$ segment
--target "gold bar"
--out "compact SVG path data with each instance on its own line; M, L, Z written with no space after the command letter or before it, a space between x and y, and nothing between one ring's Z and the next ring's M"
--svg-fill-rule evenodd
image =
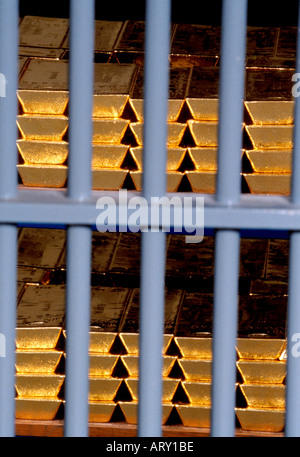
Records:
M56 374L47 374L17 373L15 379L15 383L16 387L17 395L21 397L57 397L59 393L64 382L65 376Z
M188 120L187 123L189 129L196 146L205 147L210 147L210 148L218 146L218 123L211 121L207 122L203 121Z
M57 18L34 16L30 16L28 15L23 18L19 27L19 41L21 46L27 46L51 48L57 48L61 47L69 28L69 20L64 18Z
M244 383L256 383L261 384L265 383L274 384L282 384L285 378L286 374L286 362L275 360L277 361L270 360L272 361L265 360L261 361L257 360L241 360L237 362L237 367L242 376Z
M120 407L124 415L126 422L130 424L137 424L138 422L138 403L137 401L125 402L121 402L121 401L117 403ZM170 415L173 408L173 404L169 404L163 403L162 406L162 425L164 425L167 421Z
M168 110L167 121L170 122L176 122L182 109L185 100L169 99L168 102ZM130 104L133 110L138 122L143 122L143 110L144 100L142 99L137 99L131 98L130 100Z
M176 192L181 182L184 174L177 171L175 172L170 172L166 172L167 180L167 192ZM140 171L130 171L130 175L137 191L141 191L142 189L142 172Z
M111 376L118 360L119 356L115 355L107 354L102 354L90 353L89 358L89 372L90 376L98 376L102 377L107 376Z
M117 335L117 334L118 333L97 331L96 328L92 327L90 333L89 332L90 343L89 350L91 354L94 353L99 353L108 354L114 342Z
M291 173L292 171L292 157L293 153L292 149L282 149L280 150L254 150L246 151L246 155L248 158L255 173L278 173L276 174Z
M297 31L297 27L294 27L291 26L287 27L280 27L280 29L277 50L276 54L279 56L290 57L296 57L296 53Z
M62 327L18 327L16 330L16 346L17 350L37 350L42 349L47 350L55 349L61 336L62 331Z
M89 379L90 384L89 391L89 401L93 402L96 401L113 401L114 397L115 397L118 390L123 379L110 378L110 377L105 378L105 377L90 376Z
M121 169L99 168L96 167L92 169L92 189L111 190L118 190L122 188L126 177L129 171Z
M276 51L277 45L278 40L279 28L275 27L269 27L247 26L247 55L255 55L274 56Z
M27 140L17 140L17 146L21 156L25 163L30 164L46 164L59 165L63 164L66 160L68 156L68 143L65 141L57 141Z
M274 101L266 100L262 100L258 101L246 101L245 106L253 123L257 125L279 124L280 125L289 125L293 124L294 112L294 101L283 100L277 101L279 100Z
M130 293L130 289L119 287L99 287L93 286L91 292L91 326L97 327L104 332L110 332L114 333L118 331L118 326Z
M193 192L202 193L215 193L217 172L215 171L202 171L186 171L185 173L191 186Z
M19 164L17 168L24 186L33 187L42 187L61 188L65 186L67 178L67 166L61 165L55 165L25 164Z
M219 26L191 24L179 23L181 24L176 24L173 37L171 44L171 53L183 55L202 56L218 57L220 54L220 35L221 31Z
M200 404L203 406L211 406L211 383L187 381L182 381L181 384L191 404Z
M123 119L115 119L93 118L93 142L96 143L119 144L121 141L129 125L130 121Z
M138 377L139 371L139 356L137 355L121 355L121 359L125 366L128 372L130 377ZM163 377L167 377L169 374L177 358L173 356L163 356L163 360L162 375Z
M116 42L114 46L114 52L118 61L119 62L138 61L143 63L144 54L145 30L145 21L140 21L128 20L124 22L123 27Z
M40 397L32 398L21 398L19 397L15 399L16 413L16 419L39 420L53 420L56 416L60 406L64 403L62 400L54 398L44 398Z
M279 384L241 384L240 387L249 407L254 408L285 408L285 385Z
M119 336L127 352L127 354L134 355L138 355L139 353L139 334L137 333L128 333L120 332ZM163 337L163 343L162 354L165 354L172 339L172 335L164 334Z
M89 422L92 422L105 423L109 422L115 409L116 405L114 402L108 401L93 401L89 402Z
M198 67L193 67L186 98L186 104L192 118L197 121L207 121L218 122L218 109L219 87L219 67L213 67L208 68Z
M175 405L177 411L184 426L191 427L209 428L210 426L211 406L187 405Z
M164 378L162 381L163 390L162 395L162 402L171 402L177 389L180 382L178 379ZM133 401L138 401L138 378L126 378L125 382L132 397Z
M167 145L170 147L178 147L183 137L184 132L186 128L186 124L177 122L168 122L168 130ZM130 128L139 146L143 146L143 122L130 122Z
M217 148L193 147L189 147L188 150L189 155L196 169L202 171L217 171Z
M274 69L248 68L246 72L245 91L245 101L259 101L263 100L276 101L289 101L293 100L292 92L293 82L292 77L295 71L294 69Z
M167 150L167 160L166 171L174 171L178 170L185 156L186 152L185 148L176 147L172 148L168 147ZM134 147L130 149L131 154L139 170L142 170L143 166L143 148L140 146Z
M34 350L22 350L18 349L16 352L16 369L17 373L41 373L54 374L57 367L63 356L63 352L58 350L43 350L41 349L33 351Z
M202 337L204 338L199 337L195 338L189 337L175 337L174 340L179 348L183 358L189 358L210 359L212 358L212 337Z
M60 48L54 49L56 48L43 48L39 47L23 46L19 46L18 51L19 56L23 56L35 58L59 59L63 56L64 52L64 50Z
M210 382L211 380L212 361L206 359L186 358L178 359L179 366L180 366L184 374L185 378L189 381L197 381Z
M275 360L279 358L286 346L286 341L281 339L265 338L252 338L238 338L236 347L239 359L262 360Z
M290 173L277 174L275 173L255 173L249 174L245 173L244 176L249 187L251 193L256 194L269 194L290 195L291 175Z
M66 116L46 115L33 115L26 114L17 116L17 123L18 127L23 139L29 140L62 141L63 138L68 128L68 119Z
M203 121L214 121L214 122L218 121L218 99L214 99L210 98L206 99L196 98L192 98L188 97L186 100L187 105L194 120Z
M280 57L274 57L259 55L252 55L247 58L246 63L246 69L252 68L259 69L257 68L270 70L271 69L295 69L296 64L295 57L286 57L288 58Z
M126 156L129 146L123 145L124 144L119 145L103 144L94 143L92 146L92 167L105 168L120 168Z
M18 265L17 272L18 277L18 281L24 283L42 283L44 278L47 277L48 271L42 268L38 268L27 266L29 267L25 266Z
M252 431L275 432L279 432L283 431L285 422L285 413L284 409L262 409L254 408L256 409L248 408L236 408L235 410L238 419L241 425L242 429Z

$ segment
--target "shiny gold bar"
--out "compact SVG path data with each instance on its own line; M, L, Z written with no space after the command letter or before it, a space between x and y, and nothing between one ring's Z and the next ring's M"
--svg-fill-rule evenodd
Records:
M181 182L183 177L183 173L177 172L179 171L173 172L168 171L167 173L166 171L167 181L167 192L177 192L179 186ZM141 191L142 189L142 172L140 171L130 171L130 175L137 191Z
M55 350L28 350L26 349L22 350L18 349L16 352L16 373L37 373L54 374L57 367L63 356L63 351Z
M181 384L191 404L199 404L203 406L211 406L211 383L187 381L182 381Z
M255 431L270 432L279 432L283 431L285 423L285 410L276 408L271 409L245 408L236 408L235 411L240 424L243 430Z
M254 150L246 151L246 155L250 162L253 169L255 173L275 173L279 174L292 172L292 159L293 151L288 149L274 150L258 150Z
M27 164L19 164L17 168L24 186L33 187L40 187L61 188L65 186L67 178L67 166L63 165L55 165Z
M62 331L62 327L18 327L16 330L16 346L17 350L37 350L41 349L48 350L55 349L61 336Z
M112 376L113 370L117 363L119 357L116 355L106 354L102 354L90 353L89 358L89 372L90 376L100 376L98 377Z
M19 41L21 46L28 46L50 48L59 48L61 47L69 28L69 20L64 18L57 18L34 16L30 16L28 15L23 18L19 27Z
M188 150L189 155L196 169L202 171L217 171L217 148L193 147L189 147Z
M93 327L97 326L100 331L116 333L118 330L118 326L130 293L130 289L119 287L101 287L93 286L91 292L91 326Z
M30 140L58 141L62 141L63 138L68 128L68 119L66 116L46 115L33 115L25 114L17 116L17 123L18 127L23 139Z
M125 419L128 424L137 424L138 422L138 403L137 401L125 402L121 401L117 403L120 407L124 415ZM163 403L162 406L162 425L164 425L167 421L170 415L173 408L173 404Z
M209 428L210 426L211 406L189 405L176 405L175 406L183 425L187 427L192 427Z
M241 384L240 387L249 407L254 408L285 408L285 385L279 384Z
M89 350L91 354L95 353L99 353L108 354L114 342L117 335L117 333L111 332L107 332L97 331L96 328L92 327L90 333L89 332L90 343Z
M47 374L17 373L15 379L15 385L18 396L23 397L57 397L61 389L64 382L65 376L56 374Z
M253 123L257 125L266 125L270 124L277 125L289 125L293 124L294 112L294 101L283 100L277 101L271 100L262 100L258 101L246 101L245 106L250 117Z
M214 99L210 98L207 99L203 98L192 98L188 97L186 100L187 105L189 109L193 119L199 121L211 121L218 122L218 108L219 104L218 99Z
M105 423L109 422L116 406L116 403L115 403L111 401L90 401L89 404L89 422L92 422Z
M178 379L164 378L162 381L162 402L171 402L178 387L180 381ZM125 382L132 397L133 402L134 401L138 401L138 378L126 378Z
M129 171L121 169L99 168L96 167L92 169L92 189L111 190L118 190L122 188L126 177Z
M128 372L130 377L138 377L139 371L139 356L137 355L121 355L121 359L125 366ZM168 356L164 355L163 358L162 376L166 378L169 374L177 358L173 356Z
M204 171L198 170L196 171L186 171L185 173L191 186L193 192L202 193L215 193L216 187L216 183L217 171Z
M212 67L204 68L195 66L192 70L190 81L186 97L186 105L193 120L207 122L207 121L218 122L218 109L219 87L219 67Z
M179 169L181 165L186 153L186 148L175 147L173 148L167 148L167 160L166 171L175 171ZM139 170L143 170L143 148L140 146L134 147L130 149L131 154Z
M187 123L189 129L196 146L203 147L217 147L218 143L218 123L211 121L207 122L203 121L188 120Z
M121 332L119 335L122 342L127 352L127 354L134 355L138 355L139 353L139 333L127 333ZM163 343L162 354L165 354L172 339L172 335L167 334L163 334Z
M238 338L236 346L238 356L240 359L259 360L274 360L278 359L281 355L286 346L286 341L281 339L265 338Z
M89 402L100 401L113 401L114 398L121 384L122 379L113 378L107 377L89 376Z
M119 145L103 144L94 143L92 146L92 167L105 168L121 168L123 162L126 156L129 146L123 145L124 144Z
M182 357L187 358L212 359L212 338L208 336L209 337L199 337L195 338L191 337L174 337L174 340L180 350Z
M261 384L265 383L274 384L282 384L285 378L286 374L286 362L282 361L274 360L276 361L270 360L271 361L265 360L260 361L258 360L241 360L237 362L237 367L245 383L254 383Z
M15 399L16 415L16 419L37 420L53 420L57 415L59 408L63 403L63 401L59 399L55 398L44 398L40 397L32 398L21 398L19 397Z
M291 174L289 173L278 174L274 173L254 173L250 174L244 173L243 176L244 176L249 187L251 193L256 194L271 194L286 195L286 196L290 195L291 178Z
M176 122L182 109L185 100L169 99L168 102L168 111L167 118L168 122ZM144 100L142 99L135 99L131 98L130 100L130 104L132 108L137 119L137 122L143 122L143 112Z
M96 143L119 144L123 138L124 135L129 125L130 121L123 119L115 119L93 118L93 142Z
M186 127L186 123L172 122L168 122L168 128L167 145L170 147L178 147L183 137ZM143 145L143 122L130 122L130 128L139 146Z
M26 140L17 140L17 144L18 150L21 156L25 163L30 164L41 164L62 165L66 160L68 156L68 143L65 141L53 141L31 140Z
M181 358L183 359L178 359L178 363L182 370L185 377L188 381L194 381L211 382L211 378L212 362L211 360L203 359Z

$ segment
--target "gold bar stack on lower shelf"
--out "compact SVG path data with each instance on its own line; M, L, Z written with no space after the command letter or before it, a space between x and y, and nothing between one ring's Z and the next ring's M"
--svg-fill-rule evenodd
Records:
M286 374L286 362L284 359L286 340L258 337L237 339L237 350L238 356L237 367L242 377L242 381L239 386L247 404L246 408L236 407L236 414L242 429L250 431L279 432L283 432L285 420L285 387L284 382Z

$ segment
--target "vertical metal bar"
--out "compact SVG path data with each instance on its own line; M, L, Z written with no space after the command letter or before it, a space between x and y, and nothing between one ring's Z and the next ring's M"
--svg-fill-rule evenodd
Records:
M88 424L89 408L88 404L89 388L89 341L91 286L90 282L91 266L91 227L72 226L67 229L67 282L66 305L66 378L65 436L88 436ZM69 83L70 96L69 107L69 160L68 191L70 199L84 201L90 197L91 191L92 120L93 84L94 10L94 0L71 0L70 7L70 46Z
M218 201L227 205L231 205L239 202L241 187L241 162L242 140L243 106L245 75L246 29L247 23L247 0L223 0L222 9L222 22L219 107L217 197ZM211 431L211 436L235 436L235 392L236 370L236 348L237 326L240 235L238 231L230 230L220 230L216 232L215 243L214 305L213 314L213 349Z
M150 232L142 233L141 246L141 272L140 333L138 430L138 436L161 436L162 424L162 356L164 317L164 302L165 296L164 287L165 265L166 235L162 232ZM170 0L146 0L145 71L144 100L144 130L143 161L144 165L143 180L143 196L150 202L152 196L160 197L166 193L166 157L169 69L168 54L169 56L171 5Z
M0 139L0 199L14 198L17 194L17 150L16 146L17 132L16 120L17 108L18 62L18 23L19 19L18 0L0 0ZM16 316L17 250L17 227L13 225L0 225L0 232L0 364L0 436L5 437L14 436L15 432L15 338Z
M299 388L300 376L300 354L298 341L300 340L300 311L299 307L300 293L299 275L300 263L300 232L294 232L290 235L289 258L289 281L287 319L287 366L286 389L286 408L285 435L289 437L300 437L300 392ZM298 206L300 202L300 102L298 95L295 99L294 114L293 162L292 174L291 201ZM296 73L300 75L300 5L298 7L297 55L296 60Z

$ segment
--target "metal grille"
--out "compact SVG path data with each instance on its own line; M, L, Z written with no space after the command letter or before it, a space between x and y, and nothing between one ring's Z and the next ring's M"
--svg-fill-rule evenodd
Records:
M94 0L70 0L70 52L69 171L67 192L40 190L18 189L16 139L18 43L18 0L0 0L0 73L6 77L5 95L0 100L0 333L5 336L6 356L0 360L0 436L11 436L15 434L14 403L17 236L17 225L61 226L67 229L67 286L66 305L67 339L65 428L65 436L88 436L88 356L90 300L91 233L97 219L96 200L105 193L91 191L91 145L92 125L91 120L93 81L93 44ZM239 250L241 230L290 232L290 256L287 336L288 344L285 432L287 436L299 436L300 410L300 366L298 358L293 356L292 345L300 334L299 311L300 287L298 279L300 264L300 146L299 142L300 104L295 99L294 134L294 153L291 197L242 195L240 191L243 106L247 13L247 0L223 0L219 100L219 135L217 189L215 195L205 195L205 229L215 229L215 264L214 287L212 399L211 436L235 436L235 347L237 332ZM141 267L139 413L138 436L161 436L162 361L161 352L163 331L165 232L142 232ZM148 0L146 4L146 54L145 61L144 154L143 196L147 198L166 195L165 161L166 157L169 34L172 1ZM298 54L296 71L300 73L300 58ZM116 192L108 193L118 203Z

